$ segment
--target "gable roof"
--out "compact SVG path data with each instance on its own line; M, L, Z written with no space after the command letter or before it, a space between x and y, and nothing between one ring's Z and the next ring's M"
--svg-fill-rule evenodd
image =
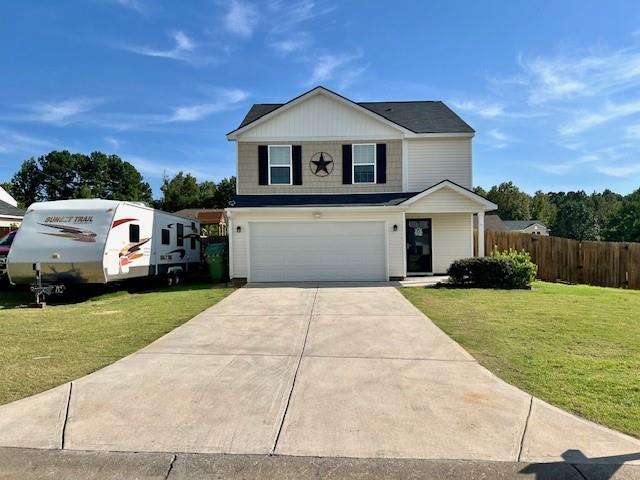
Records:
M509 230L523 230L535 224L543 226L547 228L545 224L541 221L537 220L503 220L503 222Z
M21 218L25 215L25 211L11 205L0 199L0 216L17 217Z
M443 133L459 133L474 134L474 130L446 105L441 101L399 101L377 102L355 102L324 87L319 86L285 103L276 103L254 104L238 127L227 135L231 135L248 126L268 115L300 101L305 97L318 93L326 93L352 105L360 108L384 121L390 122L395 125L416 134Z

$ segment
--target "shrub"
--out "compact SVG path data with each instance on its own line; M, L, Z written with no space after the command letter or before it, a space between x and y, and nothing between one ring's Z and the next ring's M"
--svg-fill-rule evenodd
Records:
M489 257L480 257L463 259L453 262L447 272L451 279L451 283L458 286L488 288L525 288L534 280L537 272L537 266L532 262L528 253L511 250L507 252L501 252L494 250Z
M510 260L514 264L516 277L515 284L516 288L522 288L530 284L536 278L538 266L532 262L530 254L524 250L520 251L511 248L507 251L500 252L495 246L491 253L491 258L501 258Z
M491 288L513 288L513 284L515 280L515 268L513 264L510 260L502 258L486 257L478 257L459 260L453 262L447 272L450 277L453 284L461 286Z

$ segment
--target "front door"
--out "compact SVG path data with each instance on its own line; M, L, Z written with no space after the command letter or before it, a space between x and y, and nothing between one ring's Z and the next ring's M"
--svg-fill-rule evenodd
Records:
M407 274L418 273L432 273L432 242L431 219L406 219Z

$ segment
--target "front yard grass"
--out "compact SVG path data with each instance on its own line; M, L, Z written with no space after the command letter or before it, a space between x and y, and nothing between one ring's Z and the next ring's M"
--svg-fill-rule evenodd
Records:
M548 402L584 417L640 438L640 291L534 282L532 290L510 290L401 288L401 292L442 329L472 354L479 362L504 380Z
M19 307L32 301L32 296L27 291L0 290L0 404L40 392L95 371L145 346L227 296L234 289L203 283L191 283L168 289L118 291L81 299L55 300L43 310Z

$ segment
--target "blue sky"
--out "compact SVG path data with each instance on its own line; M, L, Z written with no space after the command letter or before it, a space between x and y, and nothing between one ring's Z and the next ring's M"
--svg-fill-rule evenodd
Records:
M239 0L70 0L64 1L4 0L0 26L0 181L9 180L24 159L57 149L87 152L98 150L115 153L137 166L158 194L162 172L189 171L200 180L216 180L235 174L234 145L225 139L225 133L236 127L252 103L284 102L320 83L354 100L443 99L477 130L474 146L474 183L485 187L509 179L527 190L612 189L625 194L640 187L640 2L632 1L425 1Z

